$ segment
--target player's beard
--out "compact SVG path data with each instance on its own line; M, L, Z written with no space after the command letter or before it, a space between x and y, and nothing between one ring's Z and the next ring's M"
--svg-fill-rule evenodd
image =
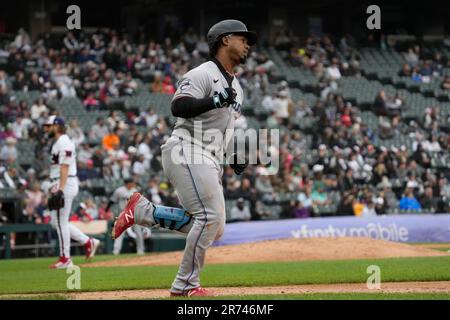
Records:
M250 52L251 51L246 51L248 52L244 55L243 56L241 55L240 59L240 63L243 64L245 64L249 56Z
M54 131L51 131L47 132L45 136L47 139L47 140L49 139L53 139L55 135L55 132Z

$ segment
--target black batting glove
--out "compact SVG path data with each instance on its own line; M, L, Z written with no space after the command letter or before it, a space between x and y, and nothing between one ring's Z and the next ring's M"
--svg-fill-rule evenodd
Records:
M233 169L236 175L241 175L244 171L248 165L245 160L245 163L240 163L238 162L243 162L238 160L238 157L236 153L235 153L231 156L232 158L232 162L230 163L230 167Z
M236 102L235 99L237 94L236 93L235 89L234 89L230 87L224 89L224 91L218 93L218 92L215 93L212 98L213 98L213 102L215 107L218 108L229 107L227 106L232 105Z

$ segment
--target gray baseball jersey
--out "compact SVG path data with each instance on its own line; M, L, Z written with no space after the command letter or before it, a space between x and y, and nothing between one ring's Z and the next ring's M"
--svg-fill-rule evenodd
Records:
M171 291L175 293L181 293L200 286L200 272L204 264L206 249L216 240L223 235L225 223L225 202L221 180L223 169L217 161L220 154L213 154L208 151L213 143L215 151L222 152L226 150L234 129L235 119L239 116L243 98L243 92L238 80L227 73L217 60L213 59L186 73L179 82L179 86L173 99L188 97L199 99L211 97L217 92L222 92L226 88L231 87L235 89L237 95L236 102L233 106L210 110L198 116L186 119L178 118L172 135L165 144L161 146L162 154L162 164L165 175L174 187L181 203L182 207L192 215L193 219L179 231L187 234L186 245L178 273L172 285ZM153 214L153 203L142 197L136 205L135 210L135 223L142 226L152 226L156 224ZM201 163L191 162L188 155L193 150L195 154L200 153L206 156ZM207 138L212 136L209 130L215 131L220 137L219 141L210 142ZM201 127L194 125L197 120Z
M222 154L226 149L234 129L235 119L239 116L243 98L243 92L238 80L227 73L218 61L214 59L201 65L185 74L179 82L179 86L173 99L188 97L199 99L211 97L217 92L222 92L225 88L232 87L236 92L236 103L232 106L211 110L198 116L186 119L178 117L172 136L161 148L164 173L176 190L182 207L194 216L190 223L184 227L180 231L187 234L186 245L182 261L177 275L172 285L171 291L177 293L195 288L200 285L199 273L203 266L206 250L214 240L220 238L224 231L225 221L225 203L221 181L223 170L220 164ZM152 205L147 199L143 198L136 206L135 213L136 223L145 226L150 226L155 224ZM197 163L189 161L189 155L193 148L195 154L200 153L205 155L202 162ZM209 130L212 130L221 137L216 141ZM212 147L220 153L214 155L207 150ZM174 155L180 154L180 164L175 160ZM212 135L214 143L207 141ZM200 127L195 126L195 121L199 121Z
M191 97L199 99L211 97L216 93L222 92L225 88L230 87L234 88L236 92L236 103L229 107L213 109L198 116L186 119L184 118L177 118L174 130L172 135L176 137L181 137L185 139L189 139L199 146L211 148L210 150L225 151L231 136L225 136L227 129L231 133L234 128L235 119L240 116L243 99L243 91L236 77L231 78L222 67L222 66L213 61L208 61L193 69L186 73L180 80L178 84L178 88L173 98L175 100L184 97ZM210 134L220 134L222 139L213 139ZM201 128L195 128L195 122L201 123ZM207 130L207 135L204 135Z

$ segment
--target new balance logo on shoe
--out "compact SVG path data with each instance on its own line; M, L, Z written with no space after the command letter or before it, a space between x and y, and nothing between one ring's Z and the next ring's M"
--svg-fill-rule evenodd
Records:
M130 221L130 219L133 219L133 214L131 210L128 210L125 215L126 221L128 224Z

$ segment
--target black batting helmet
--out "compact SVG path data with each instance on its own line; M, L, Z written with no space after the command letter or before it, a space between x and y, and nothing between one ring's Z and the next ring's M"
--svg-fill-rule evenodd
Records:
M238 20L229 19L221 21L211 27L207 34L207 40L209 47L210 51L210 55L215 55L220 39L224 36L231 34L237 34L242 35L246 37L250 46L255 44L257 39L256 33L252 31L249 31L244 23Z

